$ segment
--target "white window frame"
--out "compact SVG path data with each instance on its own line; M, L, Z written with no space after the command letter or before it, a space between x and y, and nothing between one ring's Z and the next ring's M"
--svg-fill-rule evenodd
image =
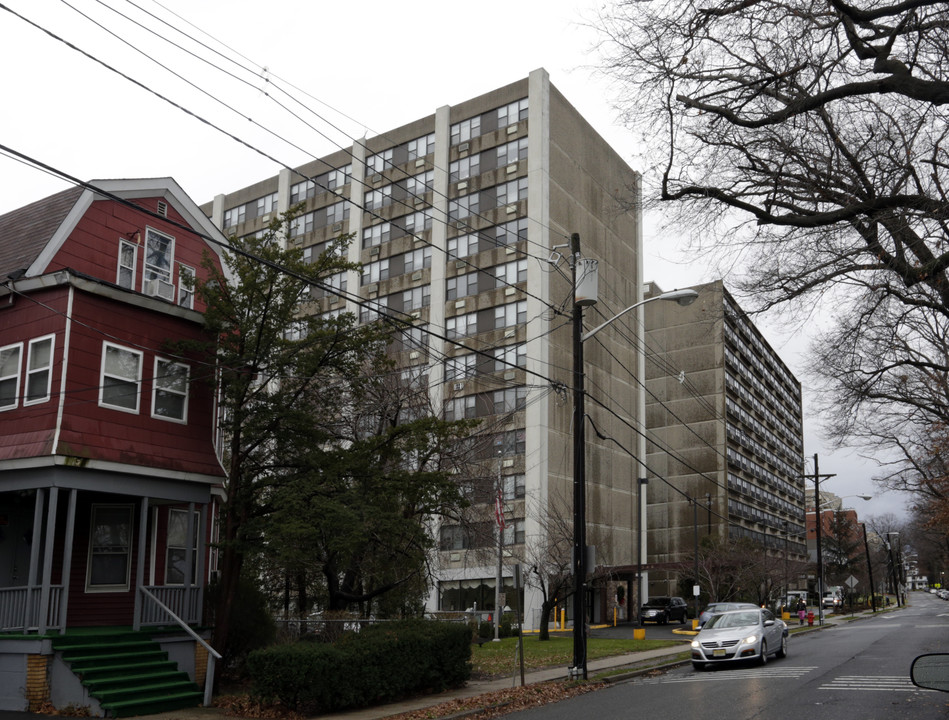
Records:
M140 413L143 352L105 341L103 341L100 374L100 382L98 403L100 407L135 414ZM135 385L136 389L135 396L135 407L133 408L113 404L108 402L104 399L107 377L114 378ZM106 360L110 349L131 354L138 357L137 377L133 379L106 372Z
M50 334L29 341L29 348L25 373L24 406L39 404L48 401L51 396L51 389L53 364L55 348L55 334ZM45 342L49 342L49 355L47 364L33 368L34 356L34 347ZM31 384L30 382L31 376L46 372L45 391L40 395L30 399Z
M15 361L11 363L15 372L4 375L0 375L0 382L5 382L14 381L13 403L0 406L0 412L15 409L19 406L21 375L21 366L23 355L24 342L18 342L6 346L0 347L0 357L5 353L15 352L16 356ZM0 364L0 372L2 372L2 364Z
M156 419L183 424L187 424L190 389L190 367L186 364L174 361L170 359L155 356L153 367L151 417ZM183 399L181 417L161 414L155 411L158 406L159 392L163 392ZM184 369L185 390L181 391L174 388L162 386L165 370L163 366L174 366Z
M148 280L154 278L162 279L170 283L173 281L172 273L174 266L175 239L174 237L150 227L146 227L144 256L143 259L143 279ZM156 236L168 242L168 266L167 270L148 262L148 251L149 245L152 240Z
M93 504L90 513L89 546L87 559L86 592L120 592L129 590L130 569L132 552L134 540L134 507L130 504ZM100 509L126 509L128 519L128 537L124 552L106 551L99 551L99 555L125 555L125 576L124 583L117 584L93 583L93 569L96 545L94 531L97 513ZM116 544L110 547L121 547Z
M186 561L188 547L184 545L173 545L171 535L172 515L177 514L183 514L185 523L184 535L187 536L187 509L169 508L166 530L164 583L167 586L181 586L185 584L184 572L181 573L181 580L177 581L169 577L169 571L173 566L171 560L171 551L179 551ZM193 534L191 552L192 550L192 585L196 584L198 559L197 552L200 514L193 510Z
M125 239L120 239L119 244L119 250L117 260L116 284L120 287L135 291L136 287L137 258L139 245ZM123 249L127 247L132 250L132 261L131 266L122 265ZM129 270L130 276L130 282L127 286L122 284L121 278L123 269Z
M179 263L178 301L178 305L190 309L194 309L194 298L195 294L194 289L196 277L196 271L194 267ZM190 282L185 279L190 277Z

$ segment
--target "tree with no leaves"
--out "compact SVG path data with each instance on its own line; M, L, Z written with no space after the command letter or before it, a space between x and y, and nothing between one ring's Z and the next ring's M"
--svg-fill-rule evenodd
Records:
M947 237L949 170L946 111L949 95L949 4L921 0L851 3L840 0L726 0L720 3L631 1L615 2L601 13L607 71L621 82L620 106L630 126L643 132L657 180L654 196L695 232L694 250L715 249L725 261L739 263L744 273L730 282L762 310L781 305L812 313L818 305L833 316L813 347L811 370L822 379L829 428L837 441L896 451L912 463L926 454L925 440L932 423L949 421L949 243ZM900 463L890 477L899 483L907 463Z

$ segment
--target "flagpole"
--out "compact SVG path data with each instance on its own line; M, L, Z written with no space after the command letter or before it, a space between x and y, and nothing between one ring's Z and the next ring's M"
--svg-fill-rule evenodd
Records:
M501 604L501 591L503 567L503 537L505 526L503 503L503 486L501 473L502 469L502 458L503 446L499 448L498 461L497 490L495 502L495 512L498 538L497 547L497 564L494 622L494 641L500 641L499 632L502 609Z

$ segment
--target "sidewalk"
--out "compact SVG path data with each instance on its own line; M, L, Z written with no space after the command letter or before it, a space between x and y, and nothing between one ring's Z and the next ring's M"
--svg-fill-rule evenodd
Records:
M470 680L465 687L433 695L411 698L404 701L339 713L318 716L320 720L379 720L392 715L419 710L453 700L463 699L517 686L520 680L519 675L490 680ZM672 658L688 650L687 636L695 634L685 629L675 633L685 636L681 645L597 659L588 662L588 673L590 677L604 671L626 668L630 668L630 674L674 662ZM155 720L223 720L227 717L221 708L198 708L168 712L146 717ZM792 636L838 626L851 620L851 614L825 615L823 627L819 626L816 616L813 625L798 629L796 622L787 622ZM525 672L525 684L568 679L566 666ZM632 637L635 625L628 624L615 627L592 629L591 636ZM854 619L872 615L870 611L854 614Z

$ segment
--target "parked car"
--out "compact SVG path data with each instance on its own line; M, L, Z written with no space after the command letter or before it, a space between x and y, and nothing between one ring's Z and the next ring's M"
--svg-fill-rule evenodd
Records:
M753 603L737 602L718 602L711 603L700 613L698 627L702 628L710 617L713 615L733 610L746 609L756 609L759 607Z
M640 614L640 624L647 622L655 622L659 624L666 624L674 620L684 624L687 620L688 610L685 600L680 597L657 597L649 600L642 606Z
M748 660L766 664L769 655L773 654L780 658L786 657L788 632L786 624L767 609L757 608L731 611L712 616L691 643L692 665L697 670L702 670L711 664Z

